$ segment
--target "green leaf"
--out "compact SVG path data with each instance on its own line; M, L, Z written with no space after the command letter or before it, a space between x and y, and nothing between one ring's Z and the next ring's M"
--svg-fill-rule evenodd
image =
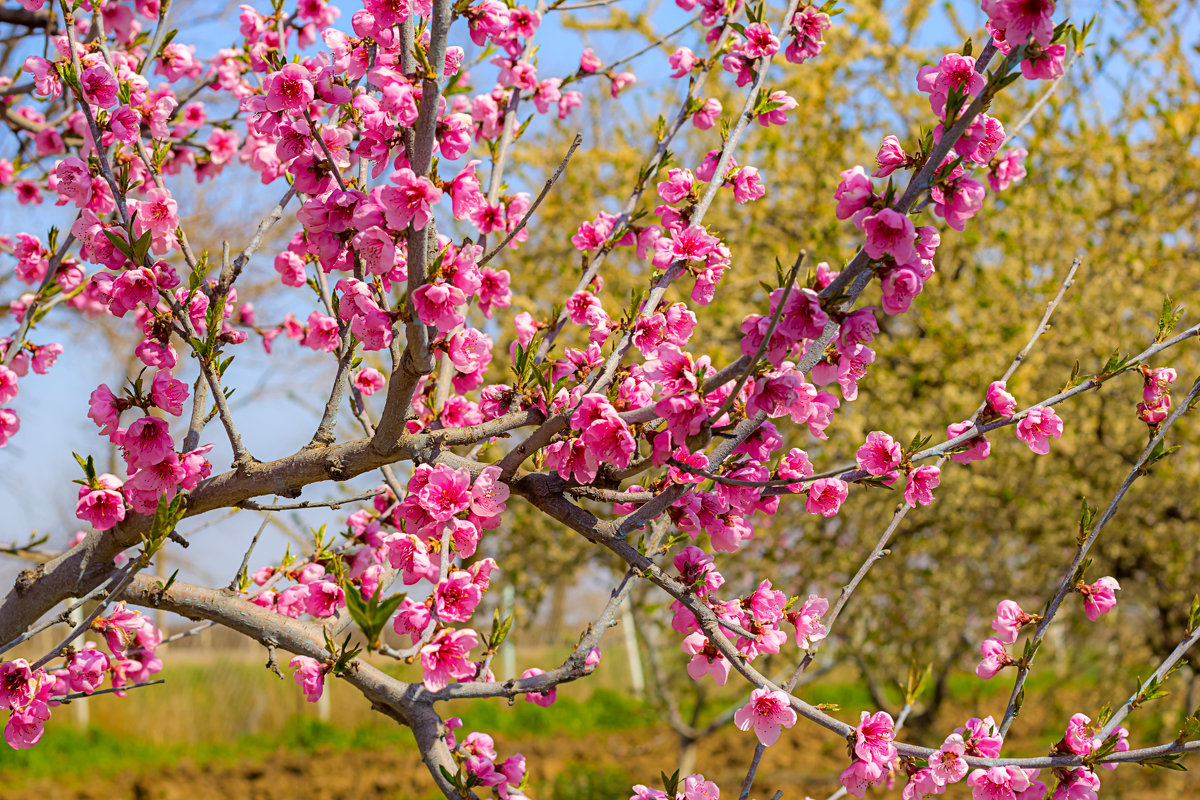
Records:
M112 230L104 228L103 233L112 245L114 247L132 261L134 256L134 251L126 239Z
M1155 342L1165 341L1173 332L1177 324L1184 314L1184 306L1175 306L1171 296L1165 295L1157 323L1157 332Z

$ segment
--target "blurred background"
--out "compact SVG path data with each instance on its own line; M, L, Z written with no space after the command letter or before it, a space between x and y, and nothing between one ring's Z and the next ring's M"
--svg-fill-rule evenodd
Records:
M1046 103L1010 141L1030 151L1027 179L988 200L963 234L944 230L936 274L903 318L886 318L860 398L838 412L826 443L788 430L821 471L850 461L868 430L884 429L903 442L967 418L1026 341L1077 254L1083 264L1052 325L1008 386L1023 406L1061 390L1077 361L1082 374L1097 372L1114 349L1135 354L1151 343L1165 294L1188 309L1182 325L1195 324L1200 270L1195 228L1200 207L1200 22L1194 2L1061 2L1055 19L1097 20L1087 48L1048 98L1046 83L1013 85L990 111L1011 129L1042 97ZM1129 374L1059 408L1067 430L1043 458L1000 430L987 462L946 466L935 504L909 513L889 551L858 590L799 693L851 720L865 707L899 712L909 671L931 668L904 737L933 745L969 717L1004 713L1012 671L984 683L972 673L996 603L1007 597L1036 612L1050 596L1072 554L1081 501L1103 507L1148 438L1135 413L1142 382ZM0 752L0 797L230 797L425 798L433 790L408 736L347 687L332 684L321 704L307 704L296 686L269 673L263 649L215 627L167 646L162 686L88 700L57 712L37 749ZM895 133L908 149L934 121L913 80L918 67L983 36L983 14L973 2L847 3L820 57L800 67L778 64L774 83L799 103L786 128L753 128L736 158L761 170L768 196L746 207L718 202L708 224L728 237L735 258L714 303L701 310L697 336L719 364L737 356L742 317L762 311L777 259L789 264L801 248L837 269L855 250L855 230L835 219L833 195L841 169L872 162L882 136ZM593 679L561 687L554 707L486 701L440 709L496 737L501 756L520 751L529 758L534 798L625 798L632 783L659 784L659 771L698 769L735 795L754 743L726 722L744 692L689 681L662 595L638 589L632 608L605 640L603 662ZM1200 435L1187 417L1169 435L1182 449L1136 484L1096 546L1088 580L1111 574L1122 584L1116 611L1091 624L1070 597L1040 654L1006 752L1041 755L1058 741L1070 715L1120 704L1183 636L1191 599L1200 589ZM581 265L569 238L580 222L621 208L653 144L654 119L673 115L683 88L667 80L666 56L680 43L705 52L693 29L633 62L640 84L614 104L601 81L580 86L586 101L565 122L534 120L515 152L508 191L537 190L579 131L585 144L537 214L528 243L497 260L513 276L514 308L497 316L492 380L504 381L512 315L525 310L542 319L573 288ZM37 341L61 340L67 350L49 376L21 384L22 431L0 454L1 543L14 547L45 533L47 552L64 547L75 532L72 450L119 465L85 414L88 391L131 374L133 338L115 319L83 320L63 314L41 323ZM516 502L482 549L502 565L476 624L486 630L497 603L516 611L510 649L497 659L498 677L559 664L606 597L620 570L608 556ZM767 577L793 594L834 597L874 546L899 498L891 491L857 489L835 519L812 518L787 498L744 550L719 561L732 597ZM307 443L324 401L308 391L332 377L333 363L280 338L270 358L251 339L230 371L234 410L251 451L265 461ZM544 76L572 72L581 47L592 46L606 64L635 52L685 20L673 3L616 4L547 15L538 65ZM281 192L239 165L209 184L174 183L194 249L217 251L223 238L238 247ZM227 584L264 514L243 510L188 519L179 527L192 547L168 549L157 571L210 586ZM847 761L841 739L801 724L768 749L758 784L792 797L829 795ZM1197 703L1197 662L1190 661L1167 684L1170 694L1137 710L1127 722L1133 747L1171 740ZM237 289L267 324L312 310L310 299L281 287L270 261L295 225L280 225ZM311 545L311 528L345 526L346 508L272 514L251 569ZM178 0L173 23L202 56L229 45L237 6ZM1102 775L1105 797L1191 796L1199 785L1188 775L1130 766ZM645 278L644 264L618 251L603 269L605 307L614 317ZM7 195L0 199L0 233L69 225L60 208L19 206ZM1179 370L1178 397L1200 373L1196 344L1188 343L1150 364ZM689 127L671 164L695 167L720 138ZM0 32L0 74L14 75L24 55L15 29ZM380 482L364 476L346 484L308 488L304 500L351 496ZM738 90L722 78L705 87L728 111L741 103ZM219 431L209 430L217 470L231 460ZM6 303L21 292L8 270L0 270L0 298ZM6 585L27 562L2 557L0 575ZM491 86L487 62L471 69L476 88ZM171 634L195 624L167 615L158 621ZM412 667L390 662L388 670L415 677Z

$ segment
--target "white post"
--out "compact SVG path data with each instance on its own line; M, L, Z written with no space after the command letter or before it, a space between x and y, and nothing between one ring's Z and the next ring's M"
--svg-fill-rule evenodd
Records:
M517 677L515 657L515 649L510 631L510 634L501 645L501 666L502 680L513 679ZM502 591L502 599L501 618L506 619L513 611L515 604L515 590L512 584L506 584Z
M639 697L644 697L645 683L636 632L628 602L624 602L621 608L621 624L624 630L624 641L629 663L629 670L632 690Z

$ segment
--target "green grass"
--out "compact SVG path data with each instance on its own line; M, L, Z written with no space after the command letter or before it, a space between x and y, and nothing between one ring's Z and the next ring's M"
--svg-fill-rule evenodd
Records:
M296 716L283 726L278 736L247 735L224 741L193 743L164 743L134 736L117 736L95 725L82 732L64 724L47 730L38 746L25 751L0 750L0 780L19 777L25 779L118 773L132 766L147 771L179 762L184 757L198 764L226 763L263 756L281 749L305 753L320 748L339 750L370 749L388 746L408 747L412 744L411 733L387 720L351 727L330 724L309 716ZM580 735L595 731L610 731L653 724L655 716L647 706L611 690L599 689L586 702L563 697L547 709L519 700L511 709L505 701L476 700L454 709L464 720L464 730L511 736L548 735Z

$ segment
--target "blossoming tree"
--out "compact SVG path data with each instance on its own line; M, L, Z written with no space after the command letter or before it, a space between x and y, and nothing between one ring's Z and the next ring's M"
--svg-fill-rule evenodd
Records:
M1123 720L1159 688L1200 635L1200 609L1193 605L1183 640L1116 711L1071 717L1045 757L1003 752L1004 740L1024 701L1024 684L1054 618L1075 603L1095 625L1115 606L1119 582L1087 574L1090 552L1134 482L1170 453L1166 437L1198 397L1200 382L1172 401L1176 370L1150 363L1200 332L1165 303L1151 343L1046 397L1019 404L1007 383L1042 334L1076 273L1074 265L1009 369L978 391L978 411L908 445L882 429L841 447L855 462L840 465L825 431L872 371L881 319L903 315L934 274L938 248L1025 174L1025 149L1006 147L1005 123L988 113L998 95L1022 79L1054 89L1090 27L1056 19L1053 1L986 0L986 43L975 56L971 41L916 73L927 133L912 141L883 136L871 168L843 164L834 213L858 246L806 268L805 241L794 242L792 267L739 264L736 237L705 225L714 202L769 203L762 173L735 157L751 126L787 126L798 103L774 81L773 61L802 65L820 56L838 9L790 0L785 9L713 0L676 2L704 32L698 52L664 38L638 56L663 48L684 97L648 137L647 155L621 209L568 220L539 220L538 209L577 155L577 136L536 196L507 190L504 173L533 116L570 120L595 84L615 100L636 83L627 58L607 65L586 49L565 75L539 73L539 27L559 3L369 0L339 28L339 9L317 0L259 10L242 5L236 42L205 60L169 32L170 2L19 2L0 18L41 33L45 48L0 88L17 155L0 161L0 180L27 207L51 200L75 212L69 231L39 230L32 217L4 241L23 289L7 306L13 333L0 341L0 445L22 435L16 407L64 350L37 327L49 315L112 316L135 328L137 368L124 387L98 386L86 414L122 458L124 477L98 471L94 456L79 456L75 515L91 528L66 550L22 574L0 602L0 653L61 626L60 643L38 657L0 662L0 703L11 748L35 747L55 706L73 697L142 688L162 669L163 635L136 607L163 609L228 627L280 652L308 701L320 699L327 680L344 680L412 733L433 781L447 797L523 795L525 758L497 752L486 731L460 735L453 701L496 696L552 704L557 685L593 674L606 633L636 585L671 598L668 617L692 680L743 684L749 699L731 715L752 753L740 796L750 797L763 751L801 724L847 739L843 790L861 797L870 785L903 783L902 797L924 797L963 781L977 798L1096 797L1102 769L1130 762L1169 767L1200 746L1200 719L1190 716L1174 741L1131 743ZM1148 443L1104 509L1084 507L1073 556L1035 614L1006 598L979 646L978 678L1016 674L1004 716L968 719L932 747L899 735L908 713L864 712L854 725L804 701L796 687L853 594L910 510L934 504L944 467L990 458L989 434L1010 432L1039 457L1052 453L1072 399L1125 373L1141 375ZM499 681L490 667L512 619L474 628L494 571L522 569L486 556L519 501L627 567L566 661ZM329 505L357 504L340 539L319 532L303 555L237 549L226 588L152 579L144 571L168 548L185 545L176 523L221 509L311 507L254 502L378 471L379 489ZM903 501L840 597L792 596L769 576L754 576L748 593L725 591L736 555L786 503L804 509L814 538L854 491L896 486ZM297 452L262 461L244 443L227 395L238 353L282 336L327 357L333 375L311 441ZM185 181L215 178L240 161L281 194L238 253L194 251L174 197ZM726 272L744 269L770 282L764 305L741 322L740 359L714 359L696 314L719 297ZM577 286L567 297L514 297L504 259L517 248L568 239L578 255ZM273 230L290 236L272 263L310 312L262 321L236 290ZM664 777L664 787L633 786L634 798L715 798L720 789L702 775ZM639 264L640 289L629 299L604 293L605 264L618 253ZM678 164L670 145L687 127L712 136L706 157ZM407 684L373 665L382 657L420 662L422 680ZM704 88L727 79L738 89L741 105L729 110ZM226 99L230 115L210 120L196 94L207 89ZM793 667L777 678L759 669L764 655L792 656ZM54 610L64 601L93 609L76 624ZM232 465L211 463L217 436L229 445ZM356 420L362 436L339 436L345 416ZM382 641L388 627L409 643L399 650Z

